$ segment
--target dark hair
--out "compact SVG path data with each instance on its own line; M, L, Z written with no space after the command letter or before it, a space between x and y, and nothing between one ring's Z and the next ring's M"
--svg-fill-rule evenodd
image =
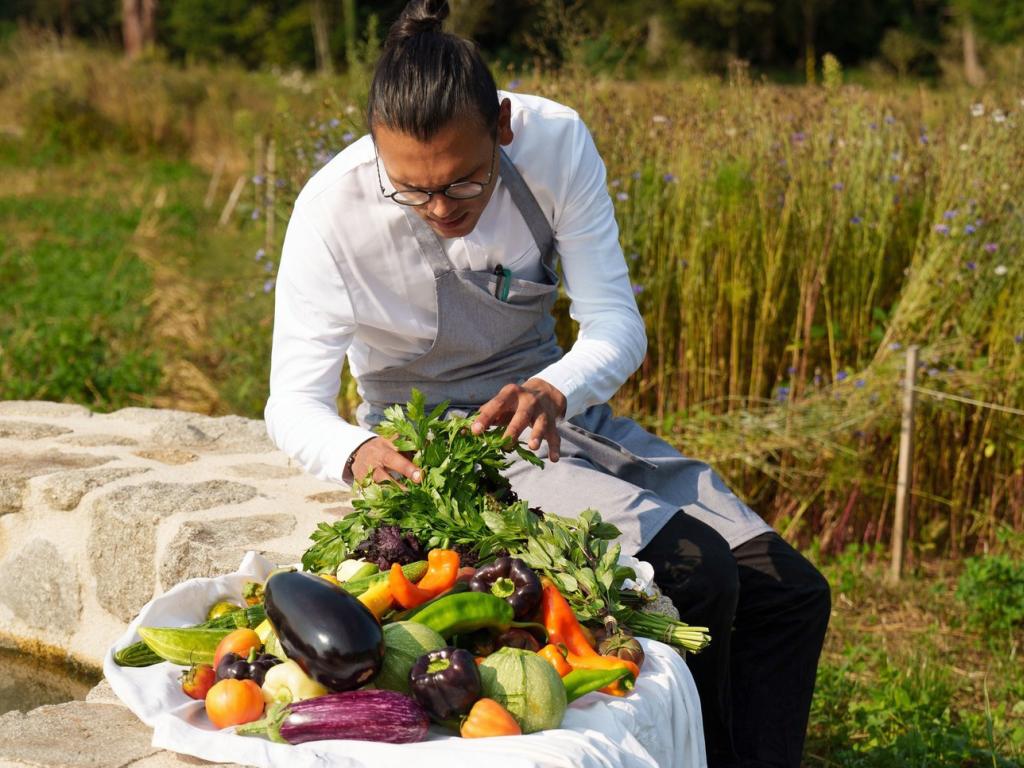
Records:
M449 13L448 0L411 0L390 29L383 51L376 65L368 99L368 123L372 131L376 124L411 135L421 141L427 141L454 119L468 117L479 120L486 130L496 131L499 108L496 85L475 44L456 35L442 31L442 23Z

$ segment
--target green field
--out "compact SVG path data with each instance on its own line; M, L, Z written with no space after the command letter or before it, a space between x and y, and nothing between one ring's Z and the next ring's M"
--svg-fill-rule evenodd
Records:
M835 70L825 86L784 88L735 79L621 84L524 75L520 88L569 102L583 113L607 164L625 251L650 340L649 359L618 395L616 407L646 422L688 453L712 460L750 502L827 571L835 609L812 718L806 761L813 766L1014 765L1024 760L1024 674L1019 659L1024 631L1024 432L1014 409L1024 408L1024 146L1020 89L995 84L982 93L901 85L870 89L844 85ZM291 200L310 173L358 132L363 82L127 63L105 53L14 44L0 58L0 395L82 403L102 411L138 404L259 417L266 397L275 262ZM921 345L920 385L976 404L922 394L917 412L911 574L898 591L882 579L893 511L903 350ZM238 177L247 179L239 203L225 225L217 222ZM272 138L277 177L270 181L263 160ZM347 380L338 404L345 414L355 403ZM563 305L559 330L567 340L573 332ZM223 169L206 205L211 176Z

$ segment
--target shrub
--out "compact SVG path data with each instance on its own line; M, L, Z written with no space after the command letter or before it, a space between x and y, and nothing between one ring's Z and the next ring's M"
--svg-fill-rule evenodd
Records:
M1024 561L1017 560L1006 554L998 554L968 558L965 562L965 568L958 581L957 596L966 604L968 611L968 623L982 630L993 632L1011 632L1016 628L1024 626Z

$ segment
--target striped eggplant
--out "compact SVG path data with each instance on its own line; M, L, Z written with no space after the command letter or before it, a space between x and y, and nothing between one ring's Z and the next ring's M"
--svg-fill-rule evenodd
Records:
M319 740L347 739L395 743L407 743L425 740L429 724L428 714L412 699L400 693L386 690L357 690L330 694L292 703L271 705L264 719L238 727L236 733L244 735L263 735L277 742L294 744Z

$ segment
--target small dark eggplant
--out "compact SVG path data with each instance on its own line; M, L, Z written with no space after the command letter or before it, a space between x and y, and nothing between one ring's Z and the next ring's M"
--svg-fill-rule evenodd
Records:
M319 577L299 572L281 572L273 575L266 581L265 594L266 612L287 657L296 661L311 678L334 691L348 691L369 683L381 669L385 647L382 629L374 615L360 602L342 589Z

